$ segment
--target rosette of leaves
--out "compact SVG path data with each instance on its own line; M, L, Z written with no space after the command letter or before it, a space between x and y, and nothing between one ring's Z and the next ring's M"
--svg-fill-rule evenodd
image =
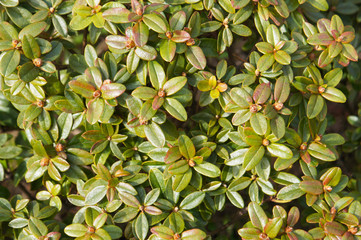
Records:
M150 216L152 223L157 223L163 220L163 225L171 229L176 233L182 233L186 228L186 221L194 221L195 217L192 213L192 209L202 208L202 202L206 196L206 192L201 190L200 181L195 180L190 183L192 187L196 187L199 191L192 192L188 194L182 199L179 194L174 194L173 186L175 179L166 179L163 173L158 169L154 168L149 171L149 181L150 185L154 188L158 188L162 191L158 199L153 205L157 207L162 210L162 214L157 216Z
M238 233L242 238L247 239L275 239L278 235L280 231L283 224L282 218L279 216L269 219L264 211L257 203L251 202L248 206L248 212L251 221L245 224L242 229L239 230Z
M248 207L248 211L251 221L245 224L243 228L238 230L238 234L245 239L278 239L277 237L293 239L293 238L300 239L313 239L311 234L303 230L299 229L293 229L294 225L299 221L300 213L297 207L292 207L288 213L286 211L284 208L278 205L274 206L272 211L273 213L273 218L269 219L266 214L263 210L257 203L251 202Z
M161 111L157 111L155 114L152 110L152 102L150 101L143 103L139 98L131 97L126 100L130 112L128 115L128 121L126 125L129 131L135 134L140 137L147 137L148 141L154 146L159 147L163 147L166 141L165 134L160 124L169 123L171 122L166 121L166 114ZM153 117L149 116L152 115Z
M213 7L210 12L216 21L210 21L206 22L201 25L202 32L211 32L218 31L217 46L217 50L220 54L224 52L226 48L231 46L233 42L233 33L238 35L242 37L248 37L252 35L252 30L242 23L247 20L247 16L251 16L248 14L251 10L251 8L247 7L241 9L233 16L230 14L225 18L223 13L219 8ZM232 18L233 17L233 23L230 23Z
M99 210L89 207L85 210L83 218L84 220L80 223L74 223L67 226L64 231L67 235L76 239L100 239L104 240L119 239L122 235L122 230L118 226L105 224L109 215L105 212L100 212ZM85 224L81 223L85 220Z
M266 0L257 2L256 6L258 16L266 21L270 19L278 26L282 25L281 24L282 18L288 18L289 16L289 10L285 0Z
M225 161L225 164L230 168L222 170L225 172L233 172L233 179L223 177L222 181L228 181L225 187L221 186L213 192L210 192L210 194L215 195L214 201L220 206L224 205L222 198L225 197L221 195L225 195L233 205L239 208L244 208L244 202L241 190L245 194L247 187L250 199L255 202L260 203L268 196L274 196L277 192L274 188L272 182L268 180L270 179L271 167L268 159L264 157L249 173L243 168L240 167L244 158L244 154L249 149L241 148L231 153L230 159ZM214 189L215 185L212 186ZM223 193L225 190L225 194ZM277 182L276 180L273 181Z
M239 130L240 133L243 137L245 141L250 147L247 151L244 156L243 167L246 170L250 170L254 168L262 159L267 151L271 156L275 156L284 159L291 159L293 156L291 149L285 145L279 142L280 139L273 134L272 135L269 126L266 130L265 134L261 136L257 133L250 127L247 126L243 128L240 127Z
M33 94L38 92L31 92L31 84L30 87L27 86L26 85L18 95L13 95L10 93L10 89L7 89L3 92L5 97L17 104L16 107L22 113L18 115L17 123L19 127L25 129L26 127L30 127L35 122L42 126L43 129L48 130L51 125L51 117L49 111L49 105L46 101L41 94L35 97ZM40 83L39 85L43 84L41 80Z
M128 224L131 224L137 238L144 240L148 236L149 226L165 218L160 214L162 214L162 210L155 206L153 206L157 200L160 194L160 190L158 188L154 188L154 189L147 193L143 189L139 191L140 195L138 197L142 199L141 203L135 196L123 194L121 197L126 206L117 212L114 216L114 221L118 223L123 223L128 222ZM161 218L157 221L158 216Z
M178 139L178 146L171 147L168 151L164 160L167 165L166 171L169 177L175 176L173 184L173 190L179 192L186 188L192 178L192 175L203 175L212 178L218 177L220 174L220 169L215 165L209 162L204 161L212 154L212 148L205 146L201 148L196 151L194 144L190 138L185 135L181 135Z
M187 18L185 11L178 11L171 16L169 20L169 28L165 34L159 34L162 39L160 43L160 49L159 49L161 57L167 62L171 62L174 58L177 52L177 46L182 45L182 43L192 43L191 35L185 29L184 31Z
M46 186L46 190L40 191L36 194L36 199L40 200L41 201L45 201L49 200L49 206L52 206L57 208L59 212L62 208L62 202L58 195L60 193L61 189L61 185L59 184L54 184L50 181L46 181L45 186Z
M244 68L244 73L237 74L233 76L229 79L229 85L237 85L241 84L245 87L250 85L254 83L258 80L259 82L263 82L268 83L270 78L271 79L275 78L281 75L282 74L282 70L280 69L274 68L262 71L259 69L261 69L262 61L260 61L260 57L259 53L255 52L252 52L249 57L249 62L245 62L244 64L245 70Z
M280 33L278 28L272 24L267 27L266 37L268 42L260 42L256 44L257 50L264 54L259 60L257 64L259 67L259 71L263 71L267 70L276 62L282 65L289 65L291 62L291 57L290 55L296 51L298 47L296 42L292 40L283 40Z
M214 101L214 99L218 99L220 97L221 93L225 92L228 88L227 84L223 82L220 81L222 80L217 80L216 76L208 72L202 72L201 75L205 79L198 82L197 87L202 93L200 97L200 104L201 106L205 106ZM221 79L225 75L219 75Z
M144 45L141 47L135 45L134 38L134 34L131 28L127 28L125 31L125 36L113 35L107 36L106 41L107 45L109 46L110 50L116 53L126 53L129 51L126 61L127 63L127 69L129 73L133 73L138 67L141 59L145 61L150 61L154 60L157 56L157 51L153 47L148 45Z
M59 182L62 178L60 172L64 172L69 169L70 165L66 160L55 153L54 149L50 149L47 151L44 147L40 140L33 140L32 145L36 154L27 161L27 167L28 171L26 173L25 178L28 182L32 182L42 177L46 171L52 179Z
M20 63L22 53L28 58L32 60L32 62L23 64L19 70L18 74L20 79L29 82L37 77L39 70L38 68L42 68L43 71L52 73L56 70L54 65L49 61L56 59L60 54L56 56L50 56L54 53L51 53L52 47L51 43L46 40L38 38L38 40L33 39L45 30L48 25L44 22L39 22L28 25L19 32L10 24L7 22L1 22L0 35L2 43L0 49L5 52L0 61L0 73L5 77L9 77L17 68ZM41 54L46 54L41 58L40 59ZM41 49L39 45L42 45ZM25 83L21 84L25 86Z
M171 229L165 226L157 226L150 229L153 234L153 236L156 236L158 240L159 239L181 239L188 240L186 239L202 240L206 238L206 234L202 231L199 229L192 229L184 231L180 233L176 232L176 233ZM149 239L155 239L152 235Z
M88 67L83 76L79 76L76 80L69 81L69 85L72 90L83 97L87 99L87 107L86 118L89 123L93 124L99 121L103 122L107 122L110 118L114 111L114 107L118 105L116 98L120 96L124 92L126 88L123 84L119 83L115 83L108 79L103 80L104 75L102 73L97 67Z
M16 221L17 222L23 222L18 225L27 225L26 212L25 208L29 202L29 200L28 199L24 199L19 195L15 195L10 199L8 200L4 198L0 198L1 205L2 205L0 222L9 222L10 225L15 226Z
M81 30L87 27L91 24L92 24L97 28L105 28L106 22L106 21L103 16L103 12L106 8L106 6L104 6L100 5L101 0L87 0L85 1L79 1L72 9L74 16L71 20L69 24L70 28L74 30ZM121 3L120 6L124 6ZM107 27L110 28L112 27Z
M168 80L166 79L166 75L161 65L157 61L153 61L148 63L150 81L153 87L141 86L135 89L132 93L133 96L145 101L144 105L141 107L141 112L145 105L151 105L151 109L146 108L145 110L150 111L150 114L147 113L147 118L141 120L146 121L153 117L156 114L157 110L163 106L166 111L172 116L176 119L180 121L187 121L187 113L185 109L181 103L176 99L171 96L175 94L181 90L185 86L187 82L187 78L182 76L172 78Z
M49 219L57 212L57 208L50 206L41 206L38 202L34 201L29 202L29 199L23 199L20 195L16 195L9 200L1 199L2 206L13 215L12 219L9 223L9 226L19 231L19 238L22 239L30 238L35 239L44 239L48 236L48 239L53 239L57 240L60 239L61 234L57 225L55 224L49 223ZM5 233L6 236L11 236L11 233Z
M328 198L324 200L316 202L314 209L317 212L311 214L307 216L306 221L309 223L318 224L319 226L308 231L314 238L325 238L340 237L348 239L358 239L360 233L359 229L360 217L358 209L361 207L360 201L355 200L351 197L341 197L336 194L334 194Z
M117 144L122 142L126 140L128 136L121 134L119 134L119 125L116 125L115 130L112 124L101 124L99 130L89 130L83 133L82 136L83 138L92 142L93 142L93 144L90 150L91 155L92 154L98 154L102 152L106 149L110 149L114 155L120 159L124 158Z
M51 44L45 40L39 40L42 44L46 46L46 48L41 49L35 38L28 34L25 34L21 42L22 46L22 50L24 54L27 58L31 60L31 62L27 62L23 64L19 70L19 77L22 81L26 82L30 82L36 78L39 74L40 70L44 72L51 73L55 73L56 69L55 65L51 61L44 61L44 57L40 56L43 54L49 52L52 48ZM46 56L45 59L46 60Z
M311 134L308 130L300 134L295 131L295 130L287 128L285 134L285 139L291 148L294 155L292 159L285 159L279 158L275 161L274 166L276 170L282 170L287 168L300 159L306 164L311 165L317 165L316 160L322 162L335 161L338 156L336 153L335 146L343 144L345 142L342 136L338 134L325 134L319 131L311 138Z
M232 118L232 124L237 126L245 123L249 121L251 125L255 132L261 135L265 134L269 125L266 116L260 112L266 105L266 101L268 100L271 95L271 89L269 84L265 83L262 83L257 86L252 95L245 90L247 89L236 87L232 88L230 92L230 96L232 101L226 105L226 112L230 112L235 113Z
M331 198L336 194L343 190L346 186L348 181L348 177L342 174L341 168L335 167L326 170L317 181L313 167L309 168L309 169L308 175L302 177L302 181L287 185L278 191L277 198L282 201L289 201L300 197L306 194L306 202L308 206L313 206L323 199Z
M307 116L310 120L320 115L324 111L326 111L327 106L325 100L326 99L333 102L340 103L345 103L346 99L345 95L339 89L335 88L342 79L342 70L338 68L334 69L329 72L322 78L320 71L314 66L311 65L307 67L308 74L312 79L302 76L296 76L293 85L299 90L303 92L308 92L311 94L308 101L307 108Z
M37 12L31 17L30 22L37 22L44 21L49 23L51 21L52 24L57 33L59 33L62 37L66 37L68 34L68 25L66 21L62 15L66 15L72 12L72 2L64 2L60 0L54 1L48 2L50 1L34 0L30 0L29 3L33 8L37 9Z
M21 239L31 238L40 239L44 239L59 240L61 236L60 232L55 231L54 226L48 225L46 225L43 221L39 219L34 217L30 217L28 224L28 231L23 230L20 234L19 237Z
M118 199L130 198L134 195L137 195L137 192L133 186L128 183L119 180L118 177L125 177L131 175L130 173L123 169L120 162L117 164L113 164L110 172L102 163L98 163L97 166L93 165L93 171L97 174L96 177L85 182L82 188L82 191L85 195L84 199L80 198L72 198L78 200L83 199L83 206L95 205L99 202L106 196L108 203L112 202L115 208L114 212L121 203ZM107 205L110 206L111 204Z
M309 44L314 45L317 49L322 51L318 59L318 63L319 67L323 68L330 64L335 59L340 65L345 66L349 65L350 61L357 61L358 57L357 53L355 49L351 43L355 38L355 34L354 29L350 26L344 26L344 25L340 17L336 15L334 15L331 20L325 19L320 19L317 24L318 32L315 27L310 24L305 24L304 27L305 34L309 37L307 40Z
M113 8L108 10L104 12L103 16L111 21L115 23L133 23L131 29L132 34L135 45L139 47L143 47L148 41L150 29L158 33L165 33L167 29L168 24L164 17L160 14L169 6L165 4L152 4L146 5L136 0L132 0L131 3L131 11L130 11L124 7L120 8Z

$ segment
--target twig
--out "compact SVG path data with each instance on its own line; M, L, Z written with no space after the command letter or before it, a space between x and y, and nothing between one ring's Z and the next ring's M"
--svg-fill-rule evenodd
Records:
M84 55L85 48L87 44L88 29L86 27L83 34L82 48L82 52Z

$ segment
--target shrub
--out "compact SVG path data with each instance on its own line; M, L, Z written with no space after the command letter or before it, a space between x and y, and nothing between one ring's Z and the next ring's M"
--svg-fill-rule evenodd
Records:
M4 132L0 137L0 177L2 181L0 204L0 239L75 239L79 240L138 239L190 239L361 239L361 209L360 180L352 153L360 156L361 123L354 107L348 120L356 128L349 131L346 145L341 131L328 128L338 118L346 115L333 113L344 106L331 103L345 103L349 96L349 107L356 103L359 89L358 37L353 26L358 30L358 1L294 0L187 0L151 1L125 0L117 1L83 0L0 0L1 9L0 40L0 123ZM347 168L342 159L347 159L355 168Z

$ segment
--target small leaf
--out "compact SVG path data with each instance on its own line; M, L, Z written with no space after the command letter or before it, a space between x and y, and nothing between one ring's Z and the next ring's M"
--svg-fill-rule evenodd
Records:
M196 192L194 192L186 196L180 204L180 208L185 210L189 210L194 208L201 204L205 196L205 193L200 191Z

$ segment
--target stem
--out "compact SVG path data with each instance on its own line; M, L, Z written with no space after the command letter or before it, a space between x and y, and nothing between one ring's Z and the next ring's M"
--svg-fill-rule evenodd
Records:
M82 54L84 54L85 48L87 44L88 29L86 28L85 27L83 35L82 48Z

